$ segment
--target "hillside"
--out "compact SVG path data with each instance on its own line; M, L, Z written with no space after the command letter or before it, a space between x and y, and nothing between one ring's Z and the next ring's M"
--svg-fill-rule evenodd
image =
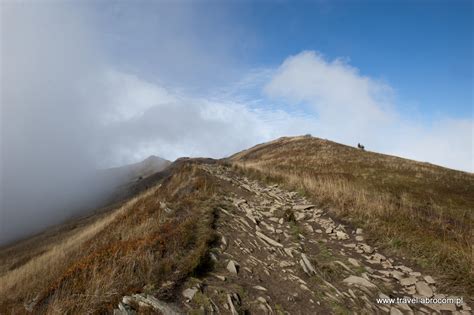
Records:
M121 204L109 206L93 215L46 232L40 238L32 239L0 251L0 314L63 314L68 313L125 314L351 314L470 313L473 301L470 262L467 257L470 239L473 175L426 164L359 150L317 138L296 137L281 139L252 148L220 161L209 159L179 159L163 170L134 181L129 190L134 195ZM463 303L455 305L455 300L445 304L379 304L376 299L430 297L442 299L452 297L463 298ZM448 264L454 262L459 274L451 273ZM434 246L441 246L437 255Z
M74 213L69 220L49 228L45 231L12 243L3 244L0 247L0 272L10 269L24 260L28 260L30 256L42 251L43 245L48 247L56 243L60 243L65 235L69 235L71 232L90 224L109 211L118 207L125 201L131 197L140 193L154 184L168 174L167 172L161 172L171 165L171 162L156 156L151 156L140 162L119 167L100 170L96 175L95 180L100 183L102 194L99 198L93 199L82 205L82 211Z
M130 182L134 180L138 180L151 175L164 169L169 166L171 162L165 159L153 155L140 162L123 166L111 168L106 169L101 172L104 177L109 177L113 180L121 183L125 183Z
M347 221L364 227L370 235L372 241L389 250L414 258L419 265L440 273L445 277L446 288L453 291L474 293L473 231L474 223L474 174L456 171L430 164L361 150L326 140L306 136L304 137L282 138L271 142L259 145L231 156L229 161L238 168L271 182L284 183L287 187L301 191L322 207L329 209L332 214Z
M92 169L82 170L82 174L78 175L77 170L73 169L71 173L61 171L63 177L69 179L59 182L50 181L48 177L56 175L44 173L41 177L42 181L38 182L38 177L25 179L25 185L31 188L34 196L21 190L17 193L13 193L13 190L8 190L8 185L2 190L4 198L1 207L3 221L0 221L0 249L13 243L17 243L23 239L28 239L46 229L50 229L54 226L67 221L73 221L89 215L99 209L124 200L135 194L137 183L169 166L171 162L155 156L151 156L141 162L114 168L96 170ZM23 187L20 182L19 187Z
M135 196L122 204L105 209L92 216L59 227L34 238L6 248L0 251L0 298L0 313L24 313L26 309L34 313L83 313L87 311L100 312L109 309L112 302L116 302L121 294L137 291L145 285L161 281L162 276L171 279L179 279L197 267L207 250L207 244L212 236L209 228L212 212L210 196L212 187L208 185L205 177L191 176L197 170L191 165L184 166L178 162L168 170L155 174L153 183L149 181L150 188L137 183ZM173 212L168 212L168 205L173 205ZM182 274L176 270L182 267ZM168 176L172 170L173 176Z
M137 193L146 186L145 182L148 182L153 175L164 170L171 165L171 162L160 157L152 155L140 162L117 167L100 170L97 175L98 179L104 186L108 187L108 193L102 201L103 206L109 204L129 198Z

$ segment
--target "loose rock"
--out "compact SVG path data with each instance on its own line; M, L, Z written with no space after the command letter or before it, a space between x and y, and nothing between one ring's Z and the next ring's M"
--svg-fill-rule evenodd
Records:
M415 285L417 292L421 295L426 297L430 297L433 296L433 292L431 288L423 281L418 281L420 282L416 282Z
M270 238L262 233L258 231L256 231L256 235L263 240L269 244L273 246L279 247L283 247L284 246L280 243Z
M435 284L435 280L430 276L425 276L424 279L428 284Z
M189 301L191 301L196 293L198 292L198 289L196 288L186 288L182 293L183 296Z
M360 285L369 288L376 288L376 286L374 284L367 280L361 277L355 276L352 275L342 281L351 285Z
M413 277L409 277L407 278L403 278L400 280L400 284L403 286L409 286L414 285L417 281L417 279Z
M230 272L234 274L238 274L239 264L232 260L231 259L227 265L227 270Z

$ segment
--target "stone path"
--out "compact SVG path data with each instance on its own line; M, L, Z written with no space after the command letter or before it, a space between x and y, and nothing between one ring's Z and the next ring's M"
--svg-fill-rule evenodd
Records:
M201 165L207 172L230 184L233 189L224 197L226 206L219 209L216 229L220 236L219 246L212 249L211 258L214 262L214 270L201 278L191 278L185 283L180 300L182 307L181 311L161 305L163 314L187 313L196 310L204 314L239 314L245 311L255 314L328 314L332 313L371 314L471 314L471 308L466 304L378 304L376 299L401 298L450 298L437 290L436 280L413 269L392 258L384 256L364 241L363 229L353 230L336 222L324 211L311 204L296 192L285 191L276 185L268 186L233 173L230 168L219 165ZM119 314L130 314L131 310L125 296ZM161 302L155 299L151 303Z

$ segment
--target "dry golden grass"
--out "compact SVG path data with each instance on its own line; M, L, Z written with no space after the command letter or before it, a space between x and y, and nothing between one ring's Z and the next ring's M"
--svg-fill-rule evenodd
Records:
M473 223L474 219L474 175L422 163L385 155L362 151L325 140L308 137L285 138L255 147L232 156L229 160L238 169L246 173L264 180L286 184L288 188L298 190L306 194L322 206L328 208L340 218L364 227L369 233L373 241L391 251L413 258L421 265L437 275L444 277L444 289L454 293L467 293L474 297Z
M30 303L34 298L34 313L58 314L73 313L103 313L111 310L123 295L158 288L160 283L166 280L170 280L178 284L181 279L205 264L209 245L213 240L212 225L214 218L213 198L215 191L215 183L202 171L195 166L185 164L160 185L153 187L129 201L122 206L70 235L59 244L32 258L24 264L3 274L0 279L0 313L16 314L25 312L24 303ZM166 213L159 204L164 201L173 213Z
M134 200L123 207L115 211L78 231L63 242L56 244L50 248L46 249L44 253L30 260L23 265L7 273L0 277L0 281L2 285L0 288L0 296L6 296L17 290L21 283L21 290L28 290L35 287L41 287L42 281L55 275L65 261L74 259L71 257L83 243L93 237L99 232L113 221L118 214L124 211L133 204ZM39 273L43 277L38 277Z

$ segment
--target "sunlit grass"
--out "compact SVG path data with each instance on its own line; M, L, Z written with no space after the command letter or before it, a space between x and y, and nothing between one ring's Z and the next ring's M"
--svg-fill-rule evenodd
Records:
M474 176L468 173L460 172L432 165L360 150L328 141L310 137L297 137L282 139L247 150L232 156L229 160L236 169L265 181L281 183L308 196L321 206L327 208L335 215L365 228L372 239L385 248L414 258L419 264L444 278L441 284L450 292L469 292L474 295L473 225L474 197Z

